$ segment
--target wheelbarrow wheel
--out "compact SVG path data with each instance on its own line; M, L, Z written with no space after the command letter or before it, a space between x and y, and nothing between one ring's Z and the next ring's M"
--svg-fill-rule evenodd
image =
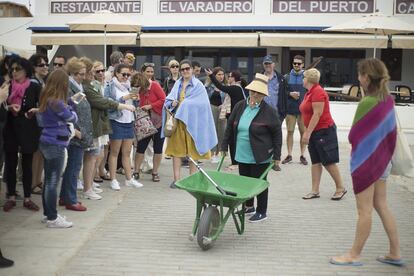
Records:
M217 208L212 206L208 206L204 211L201 217L197 233L197 240L198 244L203 250L207 250L211 248L214 244L215 240L212 240L212 238L217 232L219 228L220 222L220 217L219 212Z

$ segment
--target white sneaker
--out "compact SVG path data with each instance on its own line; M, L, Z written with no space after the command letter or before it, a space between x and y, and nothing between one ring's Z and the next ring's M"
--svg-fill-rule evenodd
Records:
M93 186L92 189L92 191L96 193L97 194L99 194L103 192L103 190L99 188Z
M216 155L211 158L211 163L215 164L219 163L221 159L220 156Z
M129 180L125 180L125 185L128 186L138 188L143 187L144 185L136 180L132 178Z
M120 186L118 181L115 179L111 181L111 189L118 191L120 190Z
M101 185L99 183L93 182L93 187L96 188L101 188Z
M73 226L73 223L66 220L67 219L63 216L61 216L58 214L57 218L54 220L53 221L49 220L48 219L46 223L48 228L69 228Z
M91 189L83 193L84 198L92 200L98 200L102 199L102 196L101 196L96 193Z
M83 190L84 189L83 182L82 180L78 179L77 182L77 190Z

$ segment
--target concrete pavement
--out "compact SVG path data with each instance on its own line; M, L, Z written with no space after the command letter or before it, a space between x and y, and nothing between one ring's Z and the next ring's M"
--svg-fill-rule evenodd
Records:
M362 259L364 267L343 267L333 266L328 263L329 256L345 253L352 243L355 231L356 211L349 170L349 145L341 144L340 149L341 159L340 168L348 193L342 201L336 202L329 199L334 191L334 185L325 170L321 186L321 198L307 201L300 198L310 190L310 167L298 164L298 156L294 156L294 163L282 166L282 172L270 172L269 179L271 186L269 192L268 220L255 224L246 223L246 232L238 236L233 222L229 220L223 232L212 249L202 252L196 242L187 240L195 217L195 201L190 194L179 190L173 190L168 187L172 179L172 161L164 159L160 173L161 183L152 183L149 175L142 174L145 187L137 189L123 187L120 192L110 191L108 181L104 185L104 199L100 201L85 201L89 211L82 213L67 211L60 207L59 211L75 223L73 229L47 229L40 222L42 212L34 213L22 209L21 203L9 213L0 212L0 245L5 255L16 261L15 267L0 270L1 275L223 275L414 275L414 194L410 190L414 185L413 179L392 177L389 182L389 203L398 223L403 257L408 263L407 267L399 268L379 263L374 258L387 252L388 242L378 216L374 215L372 233L365 247ZM213 168L207 161L204 167ZM36 201L40 203L40 196L35 196ZM2 194L0 204L5 201Z

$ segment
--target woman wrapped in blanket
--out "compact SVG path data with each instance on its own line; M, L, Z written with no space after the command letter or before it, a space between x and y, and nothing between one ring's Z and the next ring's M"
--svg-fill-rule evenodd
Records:
M189 156L195 160L212 158L210 151L217 143L217 137L212 113L207 93L204 85L193 75L193 68L189 60L184 60L180 62L180 70L182 77L176 81L172 90L165 100L164 107L169 110L175 113L175 117L178 121L177 129L168 140L167 146L165 154L173 157L174 180L169 187L175 188L175 182L180 179L181 167L181 157ZM196 173L196 168L194 164L190 163L190 174ZM163 109L163 121L165 121L165 111ZM162 138L164 138L164 130L162 129Z
M360 256L365 243L370 233L372 221L372 210L375 209L381 219L389 240L390 246L388 255L377 257L377 261L397 266L403 266L404 262L401 257L399 239L395 220L387 204L386 197L386 182L392 167L391 160L395 149L397 132L394 101L388 90L388 82L390 78L385 64L378 59L372 58L360 61L358 67L358 78L366 96L362 99L358 105L351 130L348 137L352 147L350 167L358 212L358 218L355 238L352 248L345 255L331 258L330 263L338 265L347 265L352 266L361 265Z

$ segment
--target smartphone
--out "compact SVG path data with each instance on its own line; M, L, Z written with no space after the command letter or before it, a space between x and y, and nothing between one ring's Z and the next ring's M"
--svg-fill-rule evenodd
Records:
M72 99L75 104L79 104L86 96L84 93L80 92L76 93L76 94L72 96Z

